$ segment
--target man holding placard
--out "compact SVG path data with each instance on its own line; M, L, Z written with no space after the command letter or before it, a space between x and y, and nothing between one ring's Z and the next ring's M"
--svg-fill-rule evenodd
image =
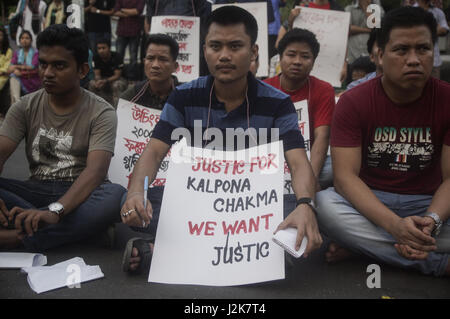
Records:
M310 146L310 158L312 169L321 188L325 188L332 185L332 180L331 157L326 155L329 143L329 134L332 116L335 104L334 89L330 84L315 77L310 75L315 60L319 54L320 46L314 34L308 30L295 28L287 33L280 42L278 46L280 57L281 74L265 80L265 82L290 95L294 105L298 102L306 100L306 106L309 114Z
M138 227L147 226L159 213L156 209L152 209L152 201L147 202L147 209L144 211L143 194L145 176L150 176L149 183L154 179L160 162L172 145L180 136L172 136L175 130L182 128L192 133L193 141L187 141L195 146L205 147L209 141L203 138L204 134L209 128L225 132L227 128L247 130L246 142L260 138L260 136L248 136L253 128L257 131L261 129L276 129L284 147L284 154L293 175L293 184L298 204L280 225L277 230L289 227L297 228L296 248L299 249L304 235L309 239L305 253L305 257L321 245L322 239L318 230L312 201L315 193L315 179L304 149L304 142L298 127L295 109L288 96L255 79L249 71L251 62L256 58L258 51L255 44L257 36L257 24L253 16L245 10L234 6L226 6L213 11L208 20L204 50L205 56L211 75L180 86L173 91L164 108L161 117L145 150L135 167L128 193L127 199L121 210L122 221L128 225ZM136 241L136 245L131 242L124 256L124 271L149 270L141 261L151 254L148 241ZM201 127L197 126L194 121L201 121ZM150 189L148 199L153 198ZM229 145L230 141L224 141Z

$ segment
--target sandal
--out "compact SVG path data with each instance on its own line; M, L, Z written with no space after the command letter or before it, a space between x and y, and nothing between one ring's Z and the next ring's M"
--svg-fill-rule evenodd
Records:
M142 274L145 270L148 274L152 257L152 251L149 245L150 243L154 243L154 239L148 239L140 238L136 237L129 240L127 243L124 253L122 263L122 267L123 271L132 274ZM132 252L133 248L137 248L139 253L138 255L141 259L138 267L135 271L130 269L130 259L132 256Z

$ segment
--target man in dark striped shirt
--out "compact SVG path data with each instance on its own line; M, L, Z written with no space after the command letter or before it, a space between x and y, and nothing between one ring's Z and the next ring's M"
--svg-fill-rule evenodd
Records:
M277 132L284 145L284 154L292 175L292 182L295 195L289 208L289 202L285 200L286 219L280 224L277 230L292 227L298 229L296 244L298 250L304 235L309 239L304 256L321 246L322 240L316 221L313 200L315 193L315 179L304 149L304 141L298 128L298 118L289 96L256 79L249 71L251 62L256 59L258 52L256 43L257 33L257 24L253 16L245 10L234 6L226 6L213 11L208 20L204 49L206 61L211 74L180 86L173 91L164 108L160 119L146 148L135 167L126 200L121 211L122 221L130 226L139 227L146 226L152 221L148 229L151 233L156 231L156 226L162 194L162 190L153 189L149 193L146 211L143 206L142 195L145 176L149 176L151 182L155 177L160 163L173 143L178 140L177 132L181 127L192 136L191 145L203 147L221 142L201 138L197 142L194 132L200 130L202 134L209 129L219 129L226 137L226 130L232 128L247 134L244 146L251 146L252 141L264 143L259 136L251 134L264 129ZM132 271L149 270L147 262L151 253L148 242L130 242L124 256L123 270ZM237 149L232 141L227 140L223 145L225 149ZM232 135L233 141L236 136Z

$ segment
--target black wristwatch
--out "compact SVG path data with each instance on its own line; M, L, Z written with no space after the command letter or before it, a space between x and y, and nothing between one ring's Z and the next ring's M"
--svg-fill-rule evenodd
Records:
M316 212L316 206L312 198L306 197L301 197L303 198L299 198L296 203L296 207L297 207L302 204L304 204L308 205L312 209L315 214Z

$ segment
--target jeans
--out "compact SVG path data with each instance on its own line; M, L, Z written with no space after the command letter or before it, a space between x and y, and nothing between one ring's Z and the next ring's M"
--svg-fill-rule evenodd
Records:
M30 251L43 251L63 245L86 239L101 232L107 228L107 226L120 221L120 199L125 191L125 187L107 182L100 185L92 192L88 198L73 211L63 217L59 223L45 226L41 228L31 236L26 236L23 241L25 248ZM0 198L4 201L7 208L9 210L16 206L28 209L46 209L49 204L56 201L62 197L72 185L72 182L50 181L43 181L33 180L21 181L10 179L0 178Z
M117 37L117 41L116 48L117 46L117 51L125 61L125 54L126 48L129 44L130 48L130 64L133 65L137 63L137 58L139 42L139 36L131 37L125 37L119 36Z
M332 186L333 184L333 172L332 167L331 156L327 155L322 168L319 175L319 182L321 189L325 189Z
M316 194L317 216L320 230L326 234L331 240L354 252L359 253L388 264L403 268L418 270L425 274L432 274L436 276L442 276L447 266L450 250L450 225L448 221L443 225L440 235L436 239L437 251L431 252L425 260L410 260L400 256L394 246L396 242L395 238L382 228L374 224L356 210L345 198L340 195L332 187ZM431 202L432 196L428 195L404 195L372 190L378 199L400 217L405 217L415 215L421 216L425 214Z
M156 237L156 233L162 201L164 190L164 186L156 186L158 187L149 188L147 195L147 197L150 202L152 206L153 211L152 218L150 224L146 228L138 227L131 227L134 231L147 233L154 238ZM296 206L296 198L294 194L289 194L285 195L284 194L283 215L285 219L295 208ZM126 201L127 193L125 193L122 197L120 206L122 207Z

